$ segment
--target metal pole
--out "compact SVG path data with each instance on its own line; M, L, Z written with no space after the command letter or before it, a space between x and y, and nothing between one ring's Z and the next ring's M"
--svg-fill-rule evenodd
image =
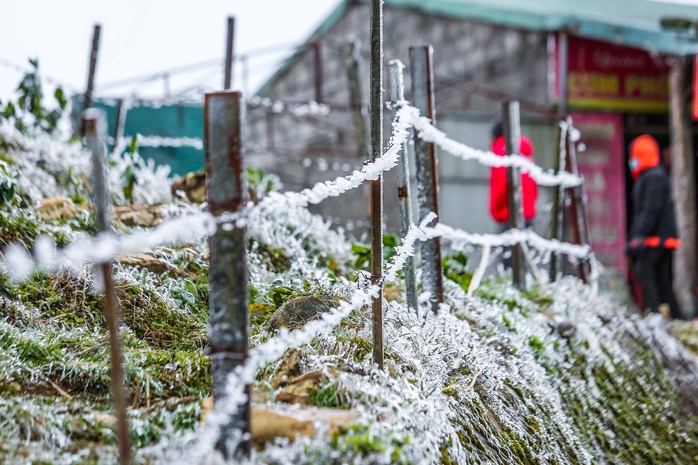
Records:
M323 75L322 64L321 43L319 40L312 43L311 46L313 50L313 65L314 73L315 95L315 100L318 104L323 102Z
M101 28L101 25L95 23L93 30L92 42L90 54L88 75L88 79L82 107L83 112L92 107L92 97L94 85L99 48ZM81 137L85 135L85 129L83 123L82 119L79 128L79 134Z
M114 138L113 151L113 155L121 155L116 153L115 153L124 134L125 121L126 115L126 107L123 99L117 99L116 112L113 137Z
M372 271L371 278L372 284L379 286L378 295L372 299L373 361L382 371L384 362L383 331L383 309L382 304L383 294L382 277L383 255L383 175L371 182L371 257ZM370 105L371 157L372 161L382 154L383 138L383 88L383 23L382 0L371 0L370 31Z
M118 303L116 297L112 275L112 265L109 261L98 264L103 281L105 297L104 308L105 319L109 333L111 385L117 422L117 433L120 465L128 465L131 461L131 456L129 432L127 420L126 400L121 349L118 330L119 326ZM106 151L103 140L106 125L103 111L91 109L84 112L81 120L86 136L87 145L92 154L94 197L95 213L98 233L107 234L110 230L110 212L111 202L108 189L108 181L105 163Z
M402 149L402 155L397 174L397 189L399 205L399 210L401 222L401 237L405 237L412 223L412 216L410 200L410 174L408 152L408 144L404 143ZM394 105L399 101L404 100L404 89L403 74L404 64L399 60L390 60L389 65L390 97L393 104L393 118L397 117L396 116L397 109ZM414 257L408 257L405 266L405 288L407 306L416 312L418 308L417 296L416 275Z
M698 228L697 210L695 192L695 163L693 147L693 131L688 119L687 103L685 98L687 69L690 62L685 57L674 57L669 73L670 93L670 128L672 159L671 167L672 191L675 202L676 221L681 242L680 247L674 255L674 286L677 298L686 318L694 317L696 301L695 290L698 283L698 269L696 243ZM693 69L694 76L698 70Z
M434 145L421 140L415 135L415 145L417 196L419 205L419 218L423 218L430 212L434 212L438 217L439 213L438 194L438 167ZM414 106L420 110L421 114L435 122L434 95L432 61L433 50L430 44L429 45L411 46L409 50L411 69L412 93ZM438 310L439 304L443 302L443 277L441 259L441 249L440 238L421 242L421 256L423 287L430 295L430 307L435 314Z
M347 73L349 85L350 103L353 113L354 124L356 129L358 146L358 152L360 160L366 160L369 158L370 146L368 139L368 135L365 108L363 104L361 89L361 83L359 75L360 59L358 41L352 40L345 45L345 64L347 68Z
M582 184L571 189L573 193L572 200L572 214L575 220L575 235L578 239L578 243L584 245L589 245L589 225L587 218L586 200L584 196L584 185ZM567 155L570 161L570 172L579 175L579 170L577 166L577 147L573 140L569 137L569 145L567 149ZM589 283L590 262L588 258L579 261L579 278L587 284ZM572 119L569 118L570 127L572 127Z
M166 99L169 99L171 95L170 78L170 74L168 73L164 73L162 77L163 77L164 95Z
M231 89L233 77L233 65L234 41L235 17L229 16L227 20L227 29L226 52L225 66L224 89Z
M509 214L509 228L514 229L523 229L525 225L523 211L521 177L519 168L511 166L507 168L507 202ZM511 157L520 157L520 117L518 101L503 102L504 129L507 155ZM522 250L520 244L515 244L512 248L512 265L514 285L520 289L525 287Z
M226 380L228 375L245 362L248 355L248 275L246 245L246 230L241 227L230 228L218 224L216 231L209 239L210 258L209 263L209 302L210 322L209 343L211 351L212 388L215 406L226 397ZM241 93L228 91L205 93L204 122L205 152L207 183L207 203L213 215L240 211L246 203L247 191L245 184L241 136ZM244 388L249 397L247 401L222 429L217 446L227 460L250 455L250 408L249 385ZM231 433L237 429L247 436L238 444L230 444Z
M564 221L564 188L558 187L553 190L552 199L551 223L550 238L558 240L562 240L562 228ZM560 121L558 121L558 138L557 157L554 158L554 171L559 172L565 164L566 142L568 131L564 129ZM549 281L553 282L557 277L558 270L561 270L560 263L560 255L552 252L549 273Z
M567 112L567 94L568 58L569 54L568 35L566 31L560 31L558 34L558 80L559 97L558 114L563 118Z
M582 186L577 186L568 189L568 194L570 198L570 214L572 221L572 227L573 239L575 243L583 245L588 245L588 234L586 230L584 203ZM576 160L576 155L575 144L571 137L569 129L566 141L566 161L565 166L567 171L574 174L578 174L578 170ZM588 273L587 275L588 260L580 260L578 266L578 276L584 283L588 283ZM572 128L572 119L567 118L568 128Z

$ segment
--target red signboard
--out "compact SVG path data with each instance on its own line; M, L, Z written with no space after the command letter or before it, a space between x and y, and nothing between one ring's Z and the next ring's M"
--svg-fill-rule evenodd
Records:
M668 67L661 58L643 50L608 43L600 41L570 36L568 40L567 99L569 108L629 111L664 111L668 109ZM556 65L556 96L560 96L559 81L559 66ZM555 46L555 63L559 63L559 47Z
M622 116L615 114L603 114L577 113L572 115L574 125L581 133L580 148L585 147L578 154L578 169L585 179L584 187L587 198L587 211L591 246L600 262L609 267L624 271L626 267L626 258L624 252L626 241L626 226L624 158L622 132Z

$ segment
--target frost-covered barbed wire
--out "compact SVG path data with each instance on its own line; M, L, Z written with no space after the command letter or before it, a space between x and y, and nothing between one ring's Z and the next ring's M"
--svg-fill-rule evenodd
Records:
M418 114L418 109L407 106L398 110L396 117L393 122L393 132L387 149L381 157L376 158L374 162L366 163L361 170L356 170L350 175L332 180L317 183L313 187L305 189L299 192L271 193L253 208L265 209L271 206L285 205L289 207L305 207L311 204L317 204L330 197L336 197L350 190L358 187L367 181L376 179L384 172L388 171L397 165L402 145L408 139L410 123Z
M143 251L157 245L189 240L197 235L211 234L216 223L231 227L256 224L249 219L285 210L294 210L312 204L319 203L327 198L340 195L359 186L365 181L377 179L380 174L396 166L401 146L408 136L409 114L414 113L417 109L407 108L400 112L394 122L394 133L389 146L384 155L365 165L348 176L320 182L311 188L298 192L277 193L273 191L257 205L250 203L240 212L222 214L215 218L211 215L205 214L194 215L162 224L150 233L139 233L135 235L118 238L111 235L103 235L85 243L73 245L59 252L54 250L50 260L43 256L35 261L23 248L15 246L8 249L5 255L5 262L10 269L17 267L19 277L26 277L34 268L51 269L62 266L81 266L86 262L96 263L110 260L119 254ZM83 156L88 154L82 150Z
M211 452L219 437L221 428L248 399L244 391L244 386L253 382L259 368L280 358L288 349L302 346L309 343L318 335L332 331L353 311L371 303L372 299L378 296L381 288L379 284L374 284L365 289L357 289L346 301L341 301L337 307L330 312L323 315L317 320L309 322L300 330L290 331L282 326L277 336L250 350L247 361L228 375L226 382L226 396L219 401L219 406L207 416L206 421L197 434L197 442L188 452L182 463L191 463L195 459L205 457ZM403 268L408 257L414 255L414 241L429 239L425 226L437 216L430 212L422 221L419 226L412 225L400 246L396 247L396 254L386 268L383 280L389 282L395 279L399 270Z
M524 242L536 249L543 250L566 255L578 259L586 259L590 257L592 252L588 245L580 245L563 242L553 239L546 239L540 236L531 230L523 229L512 229L499 234L487 234L469 233L443 224L439 224L427 231L430 236L435 237L439 236L451 242L455 248L468 244L473 244L482 246L499 247L510 246Z
M433 126L428 118L420 116L411 121L417 133L419 138L438 146L447 152L466 161L475 160L486 166L493 167L519 167L523 173L528 173L540 186L552 186L573 187L583 184L583 178L577 175L563 171L557 173L547 172L533 162L523 157L507 157L499 156L491 152L473 148L467 145L449 138L447 134ZM398 102L397 105L402 108L406 106L407 102Z
M313 115L320 116L325 116L331 113L331 109L328 105L314 101L310 101L306 103L290 103L279 100L274 100L257 96L254 96L246 101L249 108L262 108L267 109L274 113L288 112L297 116Z
M13 274L13 279L21 280L26 278L35 270L54 271L63 267L78 269L88 263L100 263L107 262L117 256L151 249L159 245L190 241L214 233L216 225L215 217L207 212L175 219L162 224L150 231L136 233L122 237L116 237L110 233L101 234L78 244L72 244L61 250L57 249L53 240L45 236L36 241L33 248L33 256L22 246L14 244L4 250L4 264Z
M168 137L139 134L136 135L139 147L147 147L151 148L170 147L174 148L189 147L199 150L204 150L203 142L201 138L183 137ZM117 146L127 147L132 136L124 135L126 136L121 137ZM108 143L113 145L115 141L114 137L108 137L107 139Z

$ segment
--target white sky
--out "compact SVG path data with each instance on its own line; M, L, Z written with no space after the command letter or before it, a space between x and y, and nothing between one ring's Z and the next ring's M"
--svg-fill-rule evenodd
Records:
M242 54L279 45L300 45L342 0L32 0L0 0L0 100L5 101L11 96L22 75L14 66L28 67L28 57L39 58L41 75L60 81L68 90L83 91L86 85L89 56L93 26L97 22L102 25L95 91L98 96L128 96L136 92L141 96L164 97L165 84L163 79L154 79L141 84L109 89L105 84L136 76L143 76L186 65L224 58L227 16L235 16L235 54ZM223 85L223 67L209 66L171 77L170 88L173 94L203 83L220 89ZM274 69L278 60L288 55L288 51L280 54L250 54L249 90L254 91ZM233 87L241 88L241 67L236 67Z

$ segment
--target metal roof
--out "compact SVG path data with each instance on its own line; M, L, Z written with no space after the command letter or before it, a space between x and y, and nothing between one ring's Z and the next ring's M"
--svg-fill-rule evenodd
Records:
M698 23L698 1L684 0L384 0L387 6L409 8L427 13L529 30L554 31L564 30L577 35L640 48L653 52L674 55L689 55L698 53L698 35L694 26ZM679 31L662 27L660 22L663 18L684 20L689 27ZM360 0L365 3L369 0Z

